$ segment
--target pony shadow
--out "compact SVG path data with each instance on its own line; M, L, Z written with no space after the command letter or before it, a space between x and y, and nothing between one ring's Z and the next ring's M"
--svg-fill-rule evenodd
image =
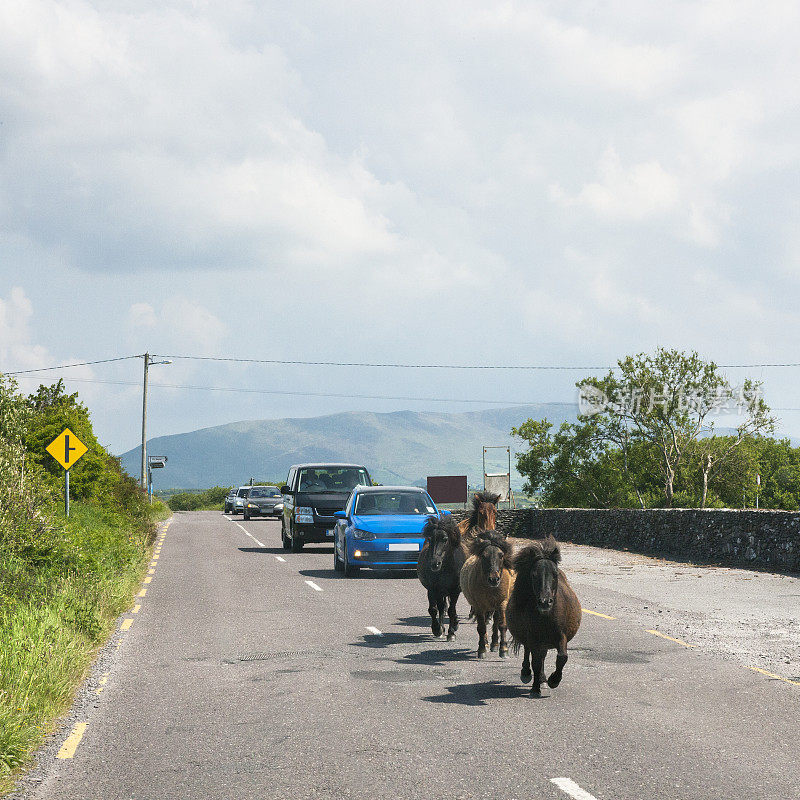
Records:
M382 649L399 644L420 644L424 639L424 634L416 634L396 633L388 632L378 636L373 636L365 637L363 640L351 643L352 646L373 649Z
M441 649L436 649L424 650L406 655L401 658L396 659L396 662L402 664L412 664L430 666L442 666L454 662L473 660L473 651L466 649L450 649L445 647Z
M529 695L529 689L525 687L514 686L498 681L488 681L479 683L463 684L447 687L444 694L420 698L424 701L434 703L449 703L470 706L485 706L490 700L516 699Z
M429 616L416 616L412 617L399 618L395 624L399 626L421 628L430 630L431 621Z

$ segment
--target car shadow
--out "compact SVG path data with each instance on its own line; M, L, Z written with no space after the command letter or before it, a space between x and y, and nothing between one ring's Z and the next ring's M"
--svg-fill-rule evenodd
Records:
M247 547L241 546L236 549L245 553L276 554L282 554L286 552L280 547Z
M477 683L463 684L447 687L444 694L420 698L425 702L436 703L450 703L468 706L487 706L488 701L495 700L523 698L529 695L529 688L511 685L498 681L486 681Z

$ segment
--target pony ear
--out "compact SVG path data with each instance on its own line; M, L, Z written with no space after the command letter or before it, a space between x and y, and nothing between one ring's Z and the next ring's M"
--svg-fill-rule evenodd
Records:
M423 529L422 533L425 539L430 539L432 536L437 526L439 520L437 516L431 514L427 519Z
M549 535L547 539L542 544L543 556L557 564L561 563L561 554L559 545L553 536Z

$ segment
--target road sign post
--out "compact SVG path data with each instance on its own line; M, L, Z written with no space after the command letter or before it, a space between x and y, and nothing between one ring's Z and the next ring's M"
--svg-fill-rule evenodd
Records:
M69 517L69 469L89 450L73 432L67 428L47 446L46 451L65 469L65 516Z

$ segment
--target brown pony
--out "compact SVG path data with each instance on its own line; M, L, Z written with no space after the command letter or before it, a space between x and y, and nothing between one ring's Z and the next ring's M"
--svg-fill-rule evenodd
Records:
M499 532L478 530L469 545L470 554L461 570L460 577L461 590L475 613L479 638L478 658L485 658L487 639L487 617L494 616L491 649L495 650L499 646L499 656L504 659L509 651L506 641L506 608L514 581L514 574L511 567L511 545Z
M534 542L519 551L513 561L516 577L507 609L508 627L512 634L515 652L524 649L521 679L524 683L531 681L531 658L533 665L533 680L530 694L538 696L542 693L540 687L544 680L544 662L548 649L557 649L556 668L547 680L549 688L557 688L562 678L563 668L567 661L567 644L575 635L579 627L582 613L581 604L558 565L561 559L559 546L551 536L547 540Z
M463 540L467 545L473 538L477 530L492 531L496 529L496 505L501 495L485 491L473 494L471 512L469 517L461 521L458 525Z

